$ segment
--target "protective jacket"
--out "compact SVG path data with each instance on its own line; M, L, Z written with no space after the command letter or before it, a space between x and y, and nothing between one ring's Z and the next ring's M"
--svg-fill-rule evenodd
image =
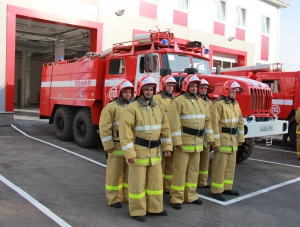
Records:
M172 143L170 134L169 123L164 111L163 107L152 100L149 105L137 96L137 99L130 104L123 112L120 119L120 136L121 144L126 160L136 157L136 163L130 165L140 165L144 166L157 164L161 162L162 151L172 150ZM144 145L140 145L137 141L143 140ZM160 140L162 145L156 146L154 144L160 144ZM148 145L144 147L146 141Z
M220 147L220 152L230 153L238 150L238 142L245 142L244 135L244 126L242 114L239 105L236 101L232 102L227 98L224 97L217 100L213 104L210 109L211 119L214 135L214 139L213 147Z
M300 107L298 107L295 113L295 119L298 125L300 125Z
M207 142L213 141L213 134L211 122L211 117L209 111L208 105L202 99L197 96L194 98L190 96L186 92L179 96L171 103L169 112L173 113L168 115L169 120L171 123L170 127L171 131L173 146L182 145L182 152L199 152L203 150L203 138L201 135L205 130L205 137ZM200 135L192 135L191 133L187 133L187 131L194 132L198 131Z
M164 108L166 115L168 115L168 111L169 111L170 104L175 97L173 93L171 96L168 96L165 91L161 91L161 92L153 97L154 101L161 104Z
M100 119L106 119L104 120L99 120L100 136L105 151L114 148L113 154L112 152L108 155L115 156L124 156L124 154L121 148L119 136L119 119L122 112L128 105L123 103L119 98L116 98L116 99L105 106L101 113L101 115Z

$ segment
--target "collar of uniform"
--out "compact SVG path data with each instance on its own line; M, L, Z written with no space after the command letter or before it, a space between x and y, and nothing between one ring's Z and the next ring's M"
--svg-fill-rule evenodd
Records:
M169 96L170 95L166 95L168 94L164 91L161 91L160 93L163 98L169 98L174 99L175 97L173 93Z
M184 98L193 99L198 99L200 98L196 95L195 97L193 97L189 95L185 92L182 94L186 97Z
M140 97L136 97L138 98L136 99L141 106L148 106L146 105L156 106L157 104L152 98L149 104L141 99Z
M117 98L116 97L116 101L118 105L122 106L129 105L132 101L131 99L128 104L124 103L121 99Z
M236 99L233 101L227 97L223 96L223 100L228 104L232 103L235 104L237 103Z

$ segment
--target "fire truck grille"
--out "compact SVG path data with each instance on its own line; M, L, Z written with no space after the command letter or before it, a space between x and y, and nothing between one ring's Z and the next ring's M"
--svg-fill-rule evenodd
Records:
M271 91L269 90L264 89L260 88L250 88L250 95L251 93L250 102L250 110L251 110L258 113L267 112L270 110L272 101Z

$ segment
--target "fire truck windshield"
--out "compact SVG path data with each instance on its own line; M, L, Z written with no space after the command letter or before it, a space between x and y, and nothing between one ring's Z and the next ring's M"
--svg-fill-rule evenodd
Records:
M198 73L205 74L211 74L211 71L209 67L209 62L205 59L193 57L188 56L190 55L174 54L164 54L163 56L163 60L164 68L169 68L174 72L183 72L185 68L188 68L193 67L198 69Z

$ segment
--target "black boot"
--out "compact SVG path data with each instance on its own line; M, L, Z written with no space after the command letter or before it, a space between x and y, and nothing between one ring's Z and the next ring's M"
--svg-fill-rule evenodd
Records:
M203 204L202 200L198 199L196 200L190 203L193 203L191 204L202 205Z
M145 222L146 220L146 216L134 216L133 218L140 222Z
M222 193L216 193L218 194L213 194L214 198L220 201L225 201L225 198Z
M236 196L239 196L240 193L238 191L234 190L230 189L232 190L226 190L222 193L225 194Z
M110 205L116 208L122 208L122 206L121 202L118 202L112 205Z
M150 214L160 216L167 216L168 214L166 210L161 211L163 212L157 213L148 213Z
M182 204L178 203L172 203L173 208L179 210L182 208Z

